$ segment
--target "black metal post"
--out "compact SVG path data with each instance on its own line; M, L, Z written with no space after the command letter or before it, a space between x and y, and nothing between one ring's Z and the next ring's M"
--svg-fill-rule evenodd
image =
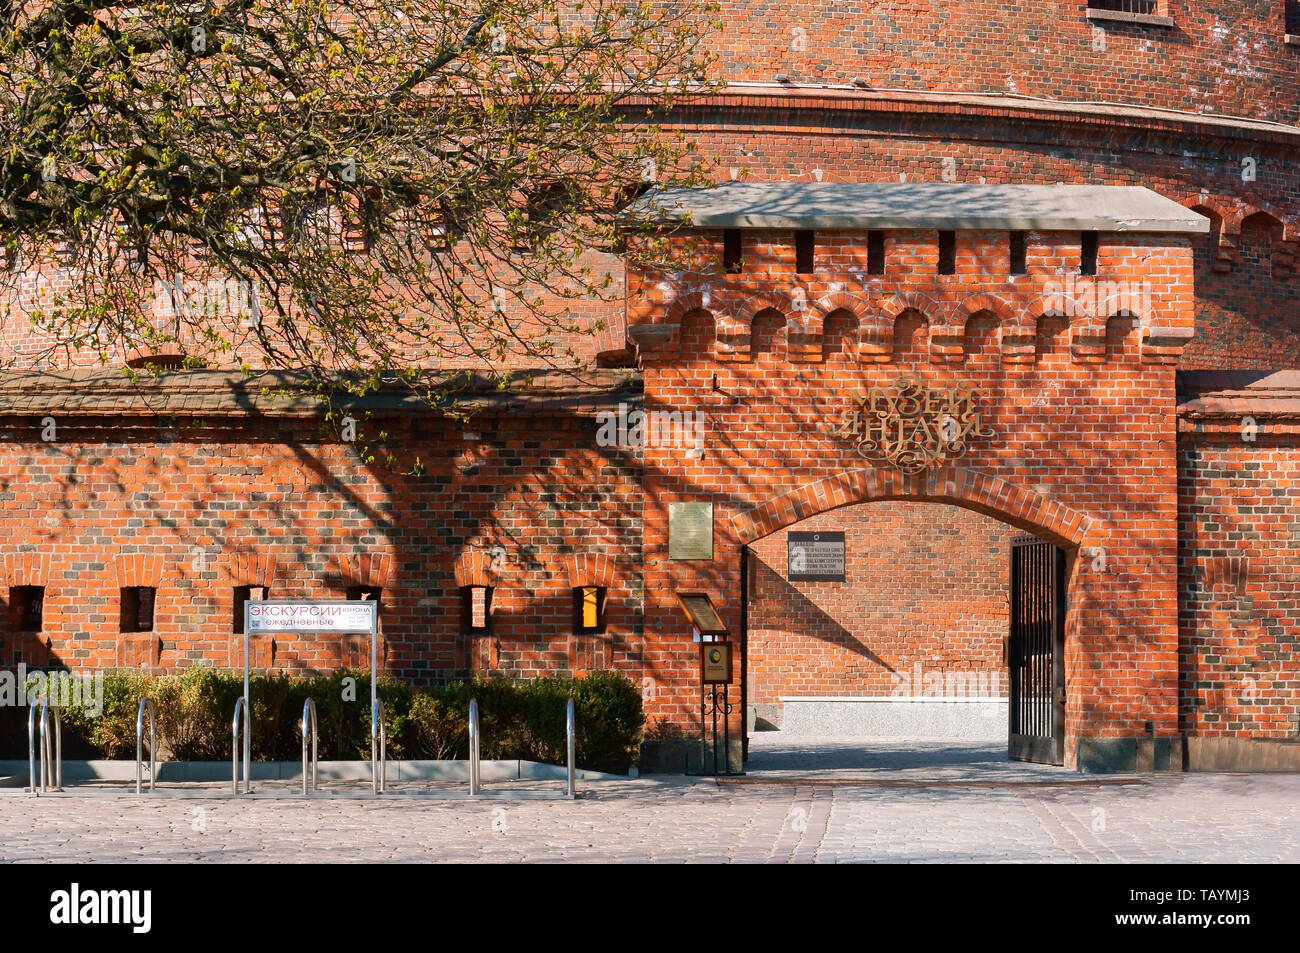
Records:
M705 687L702 680L699 687L700 697L700 750L699 773L704 774L704 770L706 743L705 712Z
M713 774L718 775L718 754L717 750L718 732L718 708L717 687L715 684L710 692L712 727L712 740Z
M723 684L723 758L724 774L731 775L729 757L729 717L731 712L731 708L728 698L728 686Z

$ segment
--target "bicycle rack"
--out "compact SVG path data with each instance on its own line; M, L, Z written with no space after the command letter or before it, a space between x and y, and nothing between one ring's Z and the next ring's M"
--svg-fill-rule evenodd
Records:
M304 703L301 722L302 742L302 795L307 796L317 788L318 746L318 734L316 709L312 698L307 698ZM308 776L308 743L309 729L311 742L310 787Z
M37 795L51 790L49 785L51 773L50 764L49 713L53 710L55 727L54 742L54 791L62 792L61 715L57 705L51 706L49 698L41 700L39 715L40 757L39 789L37 783L37 757L36 736L38 717L36 707L29 708L28 728L29 748L29 782L31 794Z
M142 776L143 754L142 748L144 719L147 710L149 717L150 755L149 792L153 791L156 772L156 732L154 704L150 698L144 696L139 704L137 716L136 794L142 794Z
M371 720L372 748L372 793L376 795L384 793L386 777L386 744L385 709L382 701L376 697L372 702Z
M566 707L566 736L567 758L567 779L566 798L571 799L576 799L576 722L575 703L573 698L569 698Z
M478 795L480 789L480 744L479 711L476 699L471 699L469 706L469 766L470 796Z
M251 744L250 721L247 700L244 696L237 700L232 721L232 792L239 795L239 745L241 713L243 717L243 736L244 740L243 753L243 793L247 795L250 791Z
M29 791L35 795L39 795L40 791L37 785L36 746L36 729L38 710L34 705L29 707L28 728L29 752ZM44 775L44 754L42 750L42 775Z

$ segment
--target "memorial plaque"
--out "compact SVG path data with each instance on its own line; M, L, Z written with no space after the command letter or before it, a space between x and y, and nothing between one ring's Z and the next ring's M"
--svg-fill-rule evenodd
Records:
M790 581L811 582L846 582L846 549L844 532L790 532L787 537L788 563L787 577Z
M701 657L701 684L727 684L732 680L731 643L726 641L702 642L700 647Z
M711 502L669 502L669 560L713 559L713 515Z

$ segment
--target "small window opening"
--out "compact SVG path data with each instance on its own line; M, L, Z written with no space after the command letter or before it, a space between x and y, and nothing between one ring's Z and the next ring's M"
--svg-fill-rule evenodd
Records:
M574 587L574 628L579 634L603 633L605 629L605 588L592 586Z
M1086 276L1095 276L1097 272L1097 267L1099 243L1099 237L1097 232L1083 232L1081 238L1080 274Z
M723 261L724 269L729 273L739 273L741 269L742 246L741 241L741 233L739 229L725 229L723 233Z
M794 233L796 256L796 272L801 275L811 275L814 270L815 246L815 232L808 230L799 230Z
M346 588L346 598L351 601L376 601L379 605L379 610L382 614L383 602L383 587L354 585Z
M44 586L15 586L9 588L9 601L12 630L19 632L41 632L43 625Z
M956 261L956 235L954 231L940 231L939 236L939 243L938 274L954 274Z
M871 230L868 234L868 274L875 275L883 275L885 271L885 236L883 232Z
M1019 231L1012 231L1010 235L1009 270L1010 275L1023 275L1027 273L1026 260L1026 233Z
M266 587L248 585L233 587L232 606L232 630L234 634L243 634L245 626L245 602L250 601L260 601L268 598Z
M124 633L153 632L156 594L156 587L135 586L137 587L123 587L120 591L120 631Z

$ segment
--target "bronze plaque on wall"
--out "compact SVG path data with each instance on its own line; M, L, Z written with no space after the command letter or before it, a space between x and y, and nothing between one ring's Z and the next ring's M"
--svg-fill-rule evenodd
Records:
M713 519L711 502L669 502L669 559L678 560L713 559Z

